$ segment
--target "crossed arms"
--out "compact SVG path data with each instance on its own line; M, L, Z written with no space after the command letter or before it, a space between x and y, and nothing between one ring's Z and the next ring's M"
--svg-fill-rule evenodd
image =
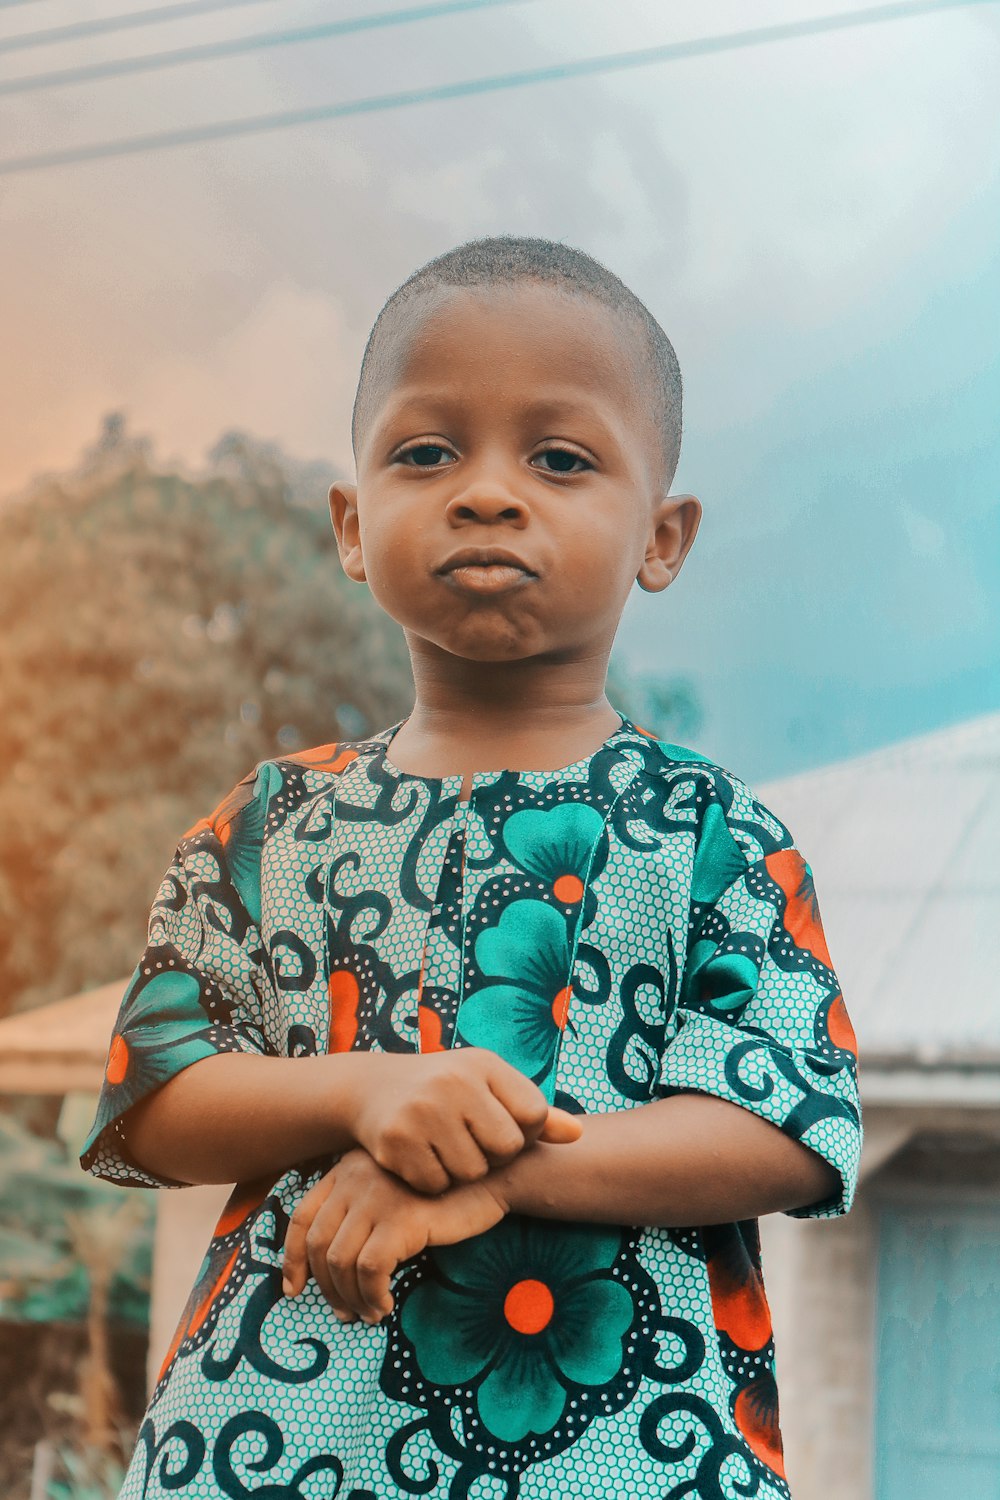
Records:
M393 1308L389 1282L398 1265L431 1245L457 1242L485 1231L511 1212L556 1219L672 1227L739 1220L822 1202L839 1191L839 1175L821 1156L739 1105L691 1091L612 1113L572 1116L549 1107L539 1089L491 1051L465 1048L422 1056L356 1053L289 1059L230 1053L194 1062L129 1111L126 1126L130 1151L138 1163L156 1174L191 1183L250 1181L326 1153L339 1158L298 1204L287 1235L284 1262L285 1294L298 1295L311 1273L339 1317L377 1323Z

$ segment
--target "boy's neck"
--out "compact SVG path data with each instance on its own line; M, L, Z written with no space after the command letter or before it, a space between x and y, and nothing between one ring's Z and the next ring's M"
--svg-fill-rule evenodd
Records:
M412 662L416 694L412 713L393 739L390 759L401 770L424 776L465 775L492 770L553 770L593 753L618 726L621 718L605 696L607 656L562 663L482 663L451 658L441 661L413 652Z

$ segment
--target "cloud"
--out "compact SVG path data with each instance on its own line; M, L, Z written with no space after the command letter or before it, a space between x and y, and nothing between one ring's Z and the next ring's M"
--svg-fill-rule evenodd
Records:
M350 452L336 451L343 446L335 418L352 400L361 351L337 300L325 293L302 288L285 277L270 285L247 313L209 346L158 357L138 376L128 402L133 427L155 432L159 445L188 457L206 449L225 428L240 427L263 439L279 439L288 450L306 457L329 455L339 467L351 464Z

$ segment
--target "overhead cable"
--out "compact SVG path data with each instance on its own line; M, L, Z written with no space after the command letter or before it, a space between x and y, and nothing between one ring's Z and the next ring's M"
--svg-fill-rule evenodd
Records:
M215 11L262 3L262 0L185 0L181 3L47 28L43 30L0 38L0 53L57 43L62 43L148 25L186 19ZM26 0L0 0L0 7L21 3Z
M73 68L0 80L0 95L34 91L45 88L90 82L266 50L281 46L307 43L366 30L423 20L463 11L491 8L525 0L438 0L438 2L280 31L263 32L134 57L81 65Z
M205 124L0 159L0 176L149 152L283 129L366 113L378 113L422 103L478 95L508 89L729 52L752 47L993 3L999 0L906 0L896 3L694 39L615 54L606 54L538 68L317 106Z

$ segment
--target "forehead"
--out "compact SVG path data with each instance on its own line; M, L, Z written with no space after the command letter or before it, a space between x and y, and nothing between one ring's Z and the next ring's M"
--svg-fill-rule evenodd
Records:
M655 432L655 409L643 332L637 321L585 295L566 292L543 283L525 282L503 287L438 287L418 295L412 304L400 309L384 348L376 390L371 393L370 419L430 392L456 394L471 405L519 394L536 405L540 396L558 389L562 396L601 409L651 438Z

